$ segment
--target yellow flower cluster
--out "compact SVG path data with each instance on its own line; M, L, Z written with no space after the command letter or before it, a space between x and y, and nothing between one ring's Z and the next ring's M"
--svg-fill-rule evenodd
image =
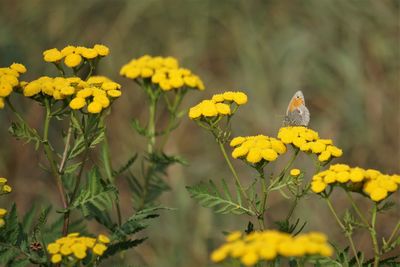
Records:
M26 72L26 69L24 65L17 63L13 63L12 65L8 67L0 68L0 109L3 109L5 104L4 103L4 98L8 97L12 92L14 87L18 86L19 85L19 81L18 79L20 75L21 74Z
M7 214L7 210L2 208L0 208L0 228L4 226L5 224L4 216Z
M256 135L258 136L236 137L231 140L230 146L234 148L232 155L233 158L244 158L250 163L254 164L264 160L269 162L277 159L278 155L282 154L286 152L286 148L285 144L281 141L277 139L270 137L262 135Z
M74 96L69 105L73 109L81 109L87 105L87 111L90 113L98 113L109 106L112 100L117 97L121 96L120 84L112 81L106 77L102 76L92 76L85 82L84 82L82 87L78 89L77 93Z
M380 171L372 169L365 169L357 167L352 168L345 164L334 164L327 170L321 172L313 176L311 186L312 191L316 193L321 193L330 185L335 185L336 183L348 185L349 188L358 188L353 184L361 184L364 193L368 195L375 202L381 201L388 197L392 193L398 190L400 183L400 175L392 175L382 174Z
M238 259L246 266L252 266L261 261L269 261L273 260L279 256L286 257L300 257L308 255L321 255L327 257L333 255L333 249L328 243L325 235L317 232L312 232L305 234L300 234L294 237L287 233L280 232L273 230L266 230L268 231L254 232L244 237L241 232L234 232L228 235L226 239L226 243L211 253L211 260L214 262L219 262L224 260L229 257Z
M12 191L12 187L11 186L7 184L7 179L3 177L0 177L0 195L7 194L11 192Z
M333 145L333 141L330 139L320 139L318 133L315 131L306 127L300 126L288 127L283 127L279 129L278 137L283 143L287 144L291 144L299 149L304 152L312 153L318 155L318 160L321 162L325 162L329 161L333 157L340 157L343 153L341 149Z
M56 48L49 49L43 52L44 61L49 62L59 62L63 59L66 66L71 68L79 66L84 60L92 60L96 58L107 56L109 53L109 49L107 46L96 44L93 48L89 48L80 46L71 46L71 45L64 47L61 51Z
M48 253L51 254L51 263L60 263L63 259L66 261L72 261L81 260L87 257L88 253L92 252L94 256L101 256L107 249L107 244L110 243L110 239L106 236L101 234L96 238L87 237L79 236L79 233L72 233L67 236L57 239L55 242L48 244L47 249Z
M147 55L145 55L137 59L133 59L122 67L119 74L132 80L139 79L149 79L152 83L157 85L164 91L169 91L175 89L186 87L195 89L204 90L204 85L202 81L198 76L193 74L190 70L184 68L180 68L177 59L170 57L159 57L161 56L154 57Z
M99 113L103 109L108 107L113 99L118 97L122 94L120 90L121 86L117 83L112 81L106 77L102 76L92 76L86 82L77 77L64 78L62 77L51 78L43 75L43 77L28 83L23 84L23 94L28 97L33 97L40 94L43 96L51 96L56 100L71 99L69 105L71 109L81 109L87 105L87 111L90 113Z
M242 92L236 92L228 91L221 94L217 94L213 96L211 100L204 100L189 110L189 119L197 119L201 117L211 117L228 115L232 114L231 108L231 104L234 103L238 106L242 105L247 103L247 99L248 99L246 94Z

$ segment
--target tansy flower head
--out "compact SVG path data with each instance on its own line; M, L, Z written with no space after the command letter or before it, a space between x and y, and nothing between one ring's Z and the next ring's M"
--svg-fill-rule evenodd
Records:
M306 127L302 126L281 127L278 133L278 137L282 142L286 144L290 144L304 152L308 153L312 153L317 155L319 161L325 163L329 162L333 158L340 157L342 154L342 150L335 146L333 144L332 140L328 139L320 139L319 134L315 131Z
M168 91L176 89L185 88L204 90L204 85L200 78L187 69L179 67L177 59L170 57L159 57L161 56L154 57L147 55L145 55L137 59L133 59L122 67L120 71L120 75L137 81L144 80L156 85L164 91Z
M20 85L19 77L20 75L21 74L26 72L26 67L23 65L19 63L14 63L8 67L0 68L0 109L4 109L4 98L8 97L13 91L14 89Z
M230 142L230 146L234 148L232 155L233 158L239 158L245 160L251 164L255 164L264 161L270 162L276 160L278 156L286 152L286 147L283 142L277 139L270 137L262 135L256 136L236 137Z
M225 243L217 249L212 252L211 259L214 262L220 262L228 258L232 258L237 259L246 266L252 266L260 262L267 261L272 261L279 256L289 258L296 257L300 257L312 255L318 255L328 257L333 255L333 248L327 243L327 239L325 235L317 232L313 232L306 234L300 234L294 237L289 234L272 230L265 230L267 231L253 232L248 235L243 235L239 232L234 232L228 236Z
M247 103L247 95L242 92L233 92L229 91L224 93L215 95L209 100L204 100L195 106L190 109L188 114L190 119L204 119L214 117L232 115L236 111L238 106ZM224 96L227 92L230 96L227 100ZM236 103L236 106L232 107L232 103Z
M376 170L370 169L366 170L358 167L350 167L344 164L334 164L336 165L331 165L329 169L321 172L313 176L311 186L312 191L316 193L321 193L329 186L334 186L338 184L344 185L347 190L358 191L358 188L362 188L362 192L371 198L373 201L378 202L386 199L389 195L398 190L400 182L400 175L391 175L383 174Z
M120 85L106 77L102 76L92 76L86 82L77 77L66 78L60 77L52 78L44 76L31 82L27 83L22 86L22 91L25 96L33 98L40 101L44 97L54 98L55 100L66 101L71 109L80 110L87 106L88 113L98 113L109 106L113 101L121 95Z
M104 254L107 249L107 245L110 241L108 237L104 235L99 235L97 239L89 237L82 236L78 233L71 233L65 237L59 238L55 242L48 244L47 249L48 252L51 256L51 263L58 263L62 261L67 265L84 259L91 254L96 257Z
M109 48L103 45L96 44L93 48L91 48L80 46L75 46L69 45L60 50L56 48L49 49L43 52L43 57L46 62L51 62L55 63L59 62L64 58L64 64L68 67L73 68L79 66L82 62L87 61L106 56L109 54Z
M12 187L11 186L7 184L7 179L3 177L0 177L0 195L7 194L11 192L12 191Z
M0 228L4 226L5 224L4 216L7 214L7 210L2 208L0 208Z

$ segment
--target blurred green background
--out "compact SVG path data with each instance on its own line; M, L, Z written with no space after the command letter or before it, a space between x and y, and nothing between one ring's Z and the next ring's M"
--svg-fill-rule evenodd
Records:
M123 95L114 106L107 123L114 164L118 165L134 153L143 149L143 139L132 130L129 122L134 118L145 119L147 115L144 95L133 83L119 76L119 68L132 58L146 54L178 57L182 65L199 75L207 86L205 92L190 92L184 102L185 109L215 93L227 90L243 90L249 95L249 101L234 118L234 135L276 135L289 100L296 90L302 89L311 115L310 127L318 131L321 136L334 139L335 143L345 151L344 156L337 161L368 168L376 168L388 173L400 173L400 154L399 1L380 1L354 0L272 1L204 0L200 1L168 0L104 1L98 0L68 1L35 0L27 1L1 0L0 5L0 66L7 66L15 61L25 64L29 70L22 78L30 80L42 75L57 75L54 67L42 61L42 51L52 47L62 48L68 44L91 46L96 43L102 43L110 47L112 53L101 62L99 73L107 76L122 84ZM190 166L170 168L168 181L173 190L163 195L162 203L177 210L164 212L159 220L154 220L147 233L151 237L145 244L127 253L131 263L147 266L209 266L208 253L223 241L222 230L244 229L247 218L238 219L232 215L218 216L189 199L185 186L210 178L231 178L213 138L185 117L182 124L172 135L167 147L168 153L181 155L189 161ZM13 117L9 110L2 110L0 114L1 129L0 176L8 177L15 190L7 200L16 200L21 213L31 207L32 202L42 203L49 197L58 204L58 198L47 174L38 167L39 162L45 162L34 150L33 146L14 140L6 131ZM333 242L345 244L326 206L312 196L298 210L296 215L308 223L305 230L325 231ZM287 213L289 202L274 194L271 201L271 213L267 215L270 227ZM39 127L43 112L35 103L25 101L20 103L31 125ZM381 235L388 235L400 211L398 207L378 219ZM356 233L355 238L360 247L368 250L369 236ZM248 183L254 174L238 161L235 164ZM341 213L348 206L340 193L335 196L335 204ZM131 213L128 193L121 190L125 214ZM311 173L310 163L305 160L303 165ZM368 202L357 198L361 205L368 207ZM398 193L394 199L400 202ZM279 163L269 170L280 167Z

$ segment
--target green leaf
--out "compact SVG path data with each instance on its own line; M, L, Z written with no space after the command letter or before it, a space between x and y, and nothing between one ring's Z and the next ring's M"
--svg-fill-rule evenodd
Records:
M24 216L22 220L22 226L24 231L27 232L31 229L32 223L36 213L36 206L33 204L32 208L28 211L27 212Z
M226 185L222 186L224 187L225 197L220 193L217 187L211 179L208 184L204 183L199 184L191 187L186 187L191 197L199 201L200 205L210 208L216 208L215 211L217 213L226 214L230 213L237 214L242 214L246 213L251 215L255 215L253 211L244 207L239 200L235 201L232 200L232 197ZM222 184L226 183L223 180Z
M144 242L147 238L142 238L140 239L128 240L119 242L109 245L105 253L101 256L100 261L101 261L120 252L127 250L136 246Z
M128 161L117 170L112 172L112 176L115 177L119 176L120 175L131 167L136 160L138 156L137 152L136 154L132 156L132 157L128 159Z
M113 233L112 235L112 239L119 240L124 240L125 238L146 228L148 225L146 221L150 219L155 218L159 216L160 215L155 212L162 209L167 209L163 207L150 207L152 208L147 208L137 212L132 216L124 223L119 227L115 228Z
M92 213L93 209L95 209L101 212L112 206L112 204L117 197L117 189L113 185L107 184L101 179L100 174L97 168L93 168L88 175L88 181L85 189L81 190L80 193L74 201L71 206L71 208L79 208L82 212L85 217L89 217Z
M39 147L39 146L42 141L39 135L36 130L37 129L31 128L24 122L20 121L18 122L12 122L11 126L9 127L9 131L11 135L15 137L18 140L23 140L27 143L34 142L36 151Z
M134 119L131 124L132 128L139 134L143 136L148 136L148 132L146 128L141 126L139 121L138 119Z

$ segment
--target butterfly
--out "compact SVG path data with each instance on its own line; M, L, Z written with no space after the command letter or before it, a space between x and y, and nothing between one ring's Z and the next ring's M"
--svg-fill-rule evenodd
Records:
M310 120L310 115L309 111L305 105L304 95L303 95L302 91L298 90L294 95L289 103L284 120L283 122L284 126L307 126Z

